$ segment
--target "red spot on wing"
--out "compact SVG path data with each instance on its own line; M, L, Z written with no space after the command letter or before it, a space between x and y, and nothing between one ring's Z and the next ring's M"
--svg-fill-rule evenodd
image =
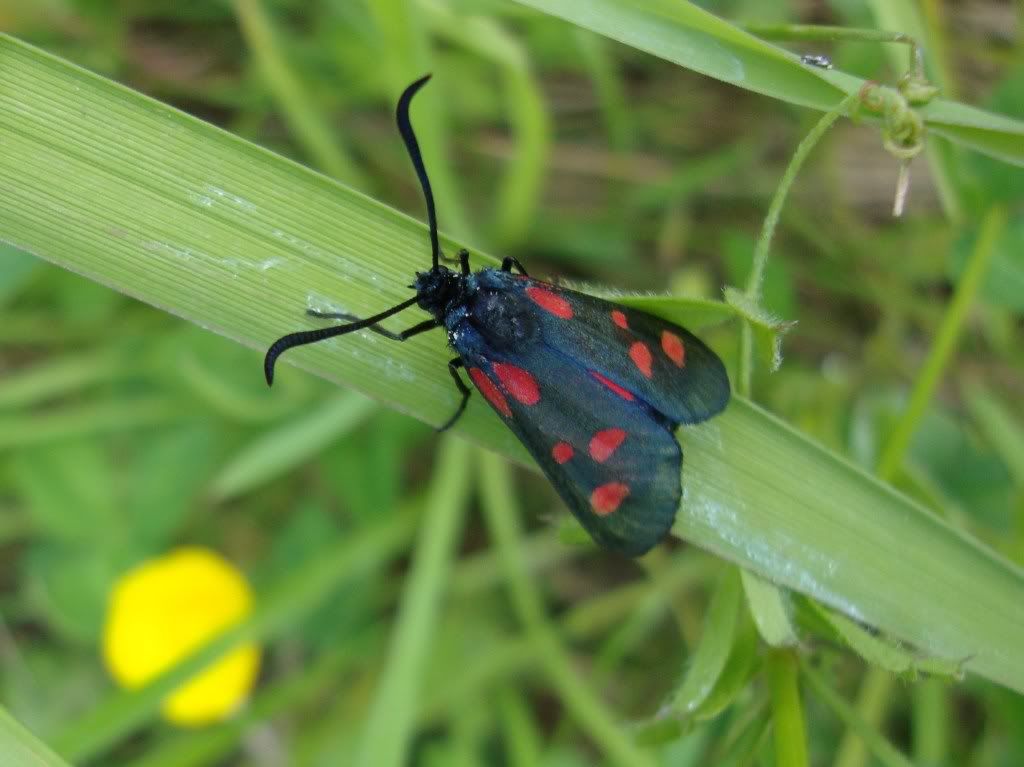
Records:
M494 363L492 367L500 382L504 388L510 395L521 403L527 405L535 405L540 399L539 389L535 379L529 372L511 364L503 363Z
M512 414L509 406L504 396L498 388L490 379L482 369L478 368L470 368L468 372L470 376L479 390L500 413L507 417L511 417Z
M648 378L652 378L652 354L646 344L638 340L630 347L629 356L643 375Z
M574 455L574 449L569 443L562 441L564 442L558 442L552 449L552 456L558 464L563 464L570 460Z
M677 335L666 330L662 330L661 341L662 348L666 355L674 362L676 366L682 368L685 362L685 348L683 342Z
M634 400L634 395L630 392L594 370L589 373L598 381L614 392L615 394L628 401Z
M627 434L623 429L615 428L600 431L594 434L589 443L589 452L591 457L598 463L602 463L608 460L614 453L626 438Z
M621 311L615 310L611 312L611 317L615 325L623 329L628 329L628 321L626 315Z
M630 494L629 486L620 482L612 482L597 487L589 497L593 511L600 516L606 516L616 511L622 502Z
M549 290L535 286L529 286L525 291L529 298L541 307L550 313L562 319L571 319L573 316L573 311L569 302L564 298Z

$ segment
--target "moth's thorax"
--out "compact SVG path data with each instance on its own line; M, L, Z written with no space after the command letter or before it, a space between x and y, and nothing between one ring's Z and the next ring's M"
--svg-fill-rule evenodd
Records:
M458 301L448 305L443 320L453 346L463 352L483 345L493 350L508 351L514 349L523 350L535 340L539 332L535 309L524 295L521 285L512 275L488 268L464 277L463 290Z
M491 348L504 351L515 349L522 351L534 342L538 335L539 330L535 308L520 290L501 290L480 288L476 293L470 307L469 320Z

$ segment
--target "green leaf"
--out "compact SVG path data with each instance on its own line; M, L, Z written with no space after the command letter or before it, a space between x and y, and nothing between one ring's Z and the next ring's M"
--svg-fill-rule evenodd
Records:
M746 619L738 628L735 639L726 663L716 681L713 688L694 713L696 718L701 720L714 718L730 707L748 688L748 684L757 667L758 657L758 634L751 622Z
M875 636L848 618L812 603L817 611L831 626L846 644L868 662L887 671L913 677L920 671L955 678L960 677L961 660L934 658L921 658L910 651L882 637Z
M802 670L804 676L816 697L827 705L847 727L861 737L869 750L884 767L914 767L909 759L897 750L872 724L868 722L836 692L829 686L820 673L805 666Z
M406 763L415 733L415 712L431 657L431 645L440 620L441 606L448 588L451 569L460 535L470 489L469 448L463 442L448 438L442 442L411 567L405 579L401 600L388 651L388 659L374 695L367 720L362 729L358 763L383 767L397 767Z
M11 471L20 496L26 500L26 509L38 529L53 540L72 542L94 541L98 544L108 540L121 521L115 501L114 485L111 469L98 447L90 443L75 441L48 447L21 450L11 459Z
M741 574L747 603L760 635L765 642L773 647L794 646L797 642L796 632L789 617L783 594L779 589L745 569Z
M978 386L972 386L968 391L967 403L973 417L981 431L1012 474L1015 483L1019 486L1024 486L1024 423L1001 401L991 393Z
M9 715L6 709L0 706L0 764L9 765L13 767L70 767L67 763L53 752L41 741Z
M353 392L343 392L332 397L315 409L293 420L268 431L246 446L223 466L211 483L211 497L218 502L235 497L279 476L288 470L304 463L323 450L333 442L359 425L376 410L376 403Z
M791 329L796 323L792 321L785 321L777 317L758 305L757 301L736 288L726 287L725 292L726 303L734 309L738 315L747 321L752 329L756 346L764 365L772 372L778 370L782 362L782 336Z
M682 683L674 695L670 705L673 713L682 716L695 716L714 690L732 653L736 634L741 596L741 584L739 574L734 568L729 568L724 574L709 604L699 645L687 662L688 668Z
M863 624L874 626L894 638L911 644L927 657L967 660L964 666L1016 689L1024 690L1024 678L1016 653L1004 654L1024 629L1024 614L1016 607L1024 597L1024 577L1020 570L859 468L823 449L746 401L735 398L723 418L679 430L686 457L683 504L674 529L679 536L734 561L775 582L811 596Z
M795 651L791 649L773 649L769 654L767 660L767 680L771 690L773 729L775 748L776 764L794 767L805 767L809 766L804 709L801 700L797 676L798 668L798 660Z
M993 245L995 250L981 289L984 297L988 303L1009 309L1019 314L1024 314L1024 215L1010 215L1005 228ZM949 275L952 280L959 282L967 267L968 261L979 235L978 231L972 229L964 232L950 251L949 262Z
M8 192L0 213L0 233L23 249L84 274L261 351L283 332L316 326L303 314L307 306L330 306L364 315L407 299L410 274L429 263L424 225L264 150L7 37L0 37L0 186ZM682 505L674 532L779 584L809 595L934 657L969 658L964 668L1024 691L1024 658L1018 648L1024 629L1024 574L927 511L742 398L735 396L727 411L709 423L679 430L686 454ZM445 421L459 401L444 365L451 353L440 333L393 345L371 334L355 335L292 351L282 359L374 396L383 403L434 425ZM525 450L479 397L474 397L457 429L465 437L520 462L529 463ZM37 416L17 423L19 440L35 439L43 427L51 437L59 429ZM169 402L132 417L168 418ZM12 444L7 417L0 427L0 445ZM109 427L109 419L75 425L77 429ZM251 355L252 376L261 376L259 355ZM486 257L475 256L475 265L495 263ZM423 317L410 309L409 324ZM284 364L279 377L292 377Z
M32 602L53 629L69 639L84 644L93 645L99 637L110 591L118 571L118 561L103 549L97 547L85 548L52 543L42 543L34 546L25 560L25 580L29 584Z
M829 111L846 96L858 92L866 81L837 70L827 70L803 64L798 56L761 40L686 0L518 0L520 3L722 81L798 105ZM1024 164L1024 122L954 102L937 99L919 109L928 129L951 140L1014 164Z

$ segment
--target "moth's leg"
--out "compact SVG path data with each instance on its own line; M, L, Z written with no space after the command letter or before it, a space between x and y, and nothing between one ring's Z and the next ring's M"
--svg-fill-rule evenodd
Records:
M458 373L458 368L464 368L464 363L461 357L457 357L448 362L448 367L449 371L458 390L462 398L455 412L444 424L437 428L437 432L443 432L450 428L458 419L463 414L469 398L471 394L471 390L464 382Z
M398 333L392 332L377 324L366 326L367 329L395 341L404 341L408 338L441 326L436 320L430 319ZM336 319L347 320L355 322L361 320L357 316L346 313L326 313L313 310L307 310L307 315L323 319Z
M528 276L528 274L520 262L515 257L505 257L502 262L501 270L505 272L511 272L513 266L524 276Z
M469 252L465 249L460 249L455 257L449 257L443 254L441 255L440 260L445 263L450 264L458 263L462 274L466 275L470 274L470 270L468 261L469 257Z

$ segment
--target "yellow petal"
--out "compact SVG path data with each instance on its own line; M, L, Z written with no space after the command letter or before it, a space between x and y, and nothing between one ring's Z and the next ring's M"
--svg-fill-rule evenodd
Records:
M250 587L239 570L215 551L197 547L184 547L144 563L122 576L112 589L103 635L103 656L113 677L122 686L130 689L140 687L197 649L212 637L249 614L254 603ZM256 646L249 644L237 648L180 687L165 700L163 710L169 720L178 724L195 725L218 721L233 713L248 696L258 673L260 653Z

